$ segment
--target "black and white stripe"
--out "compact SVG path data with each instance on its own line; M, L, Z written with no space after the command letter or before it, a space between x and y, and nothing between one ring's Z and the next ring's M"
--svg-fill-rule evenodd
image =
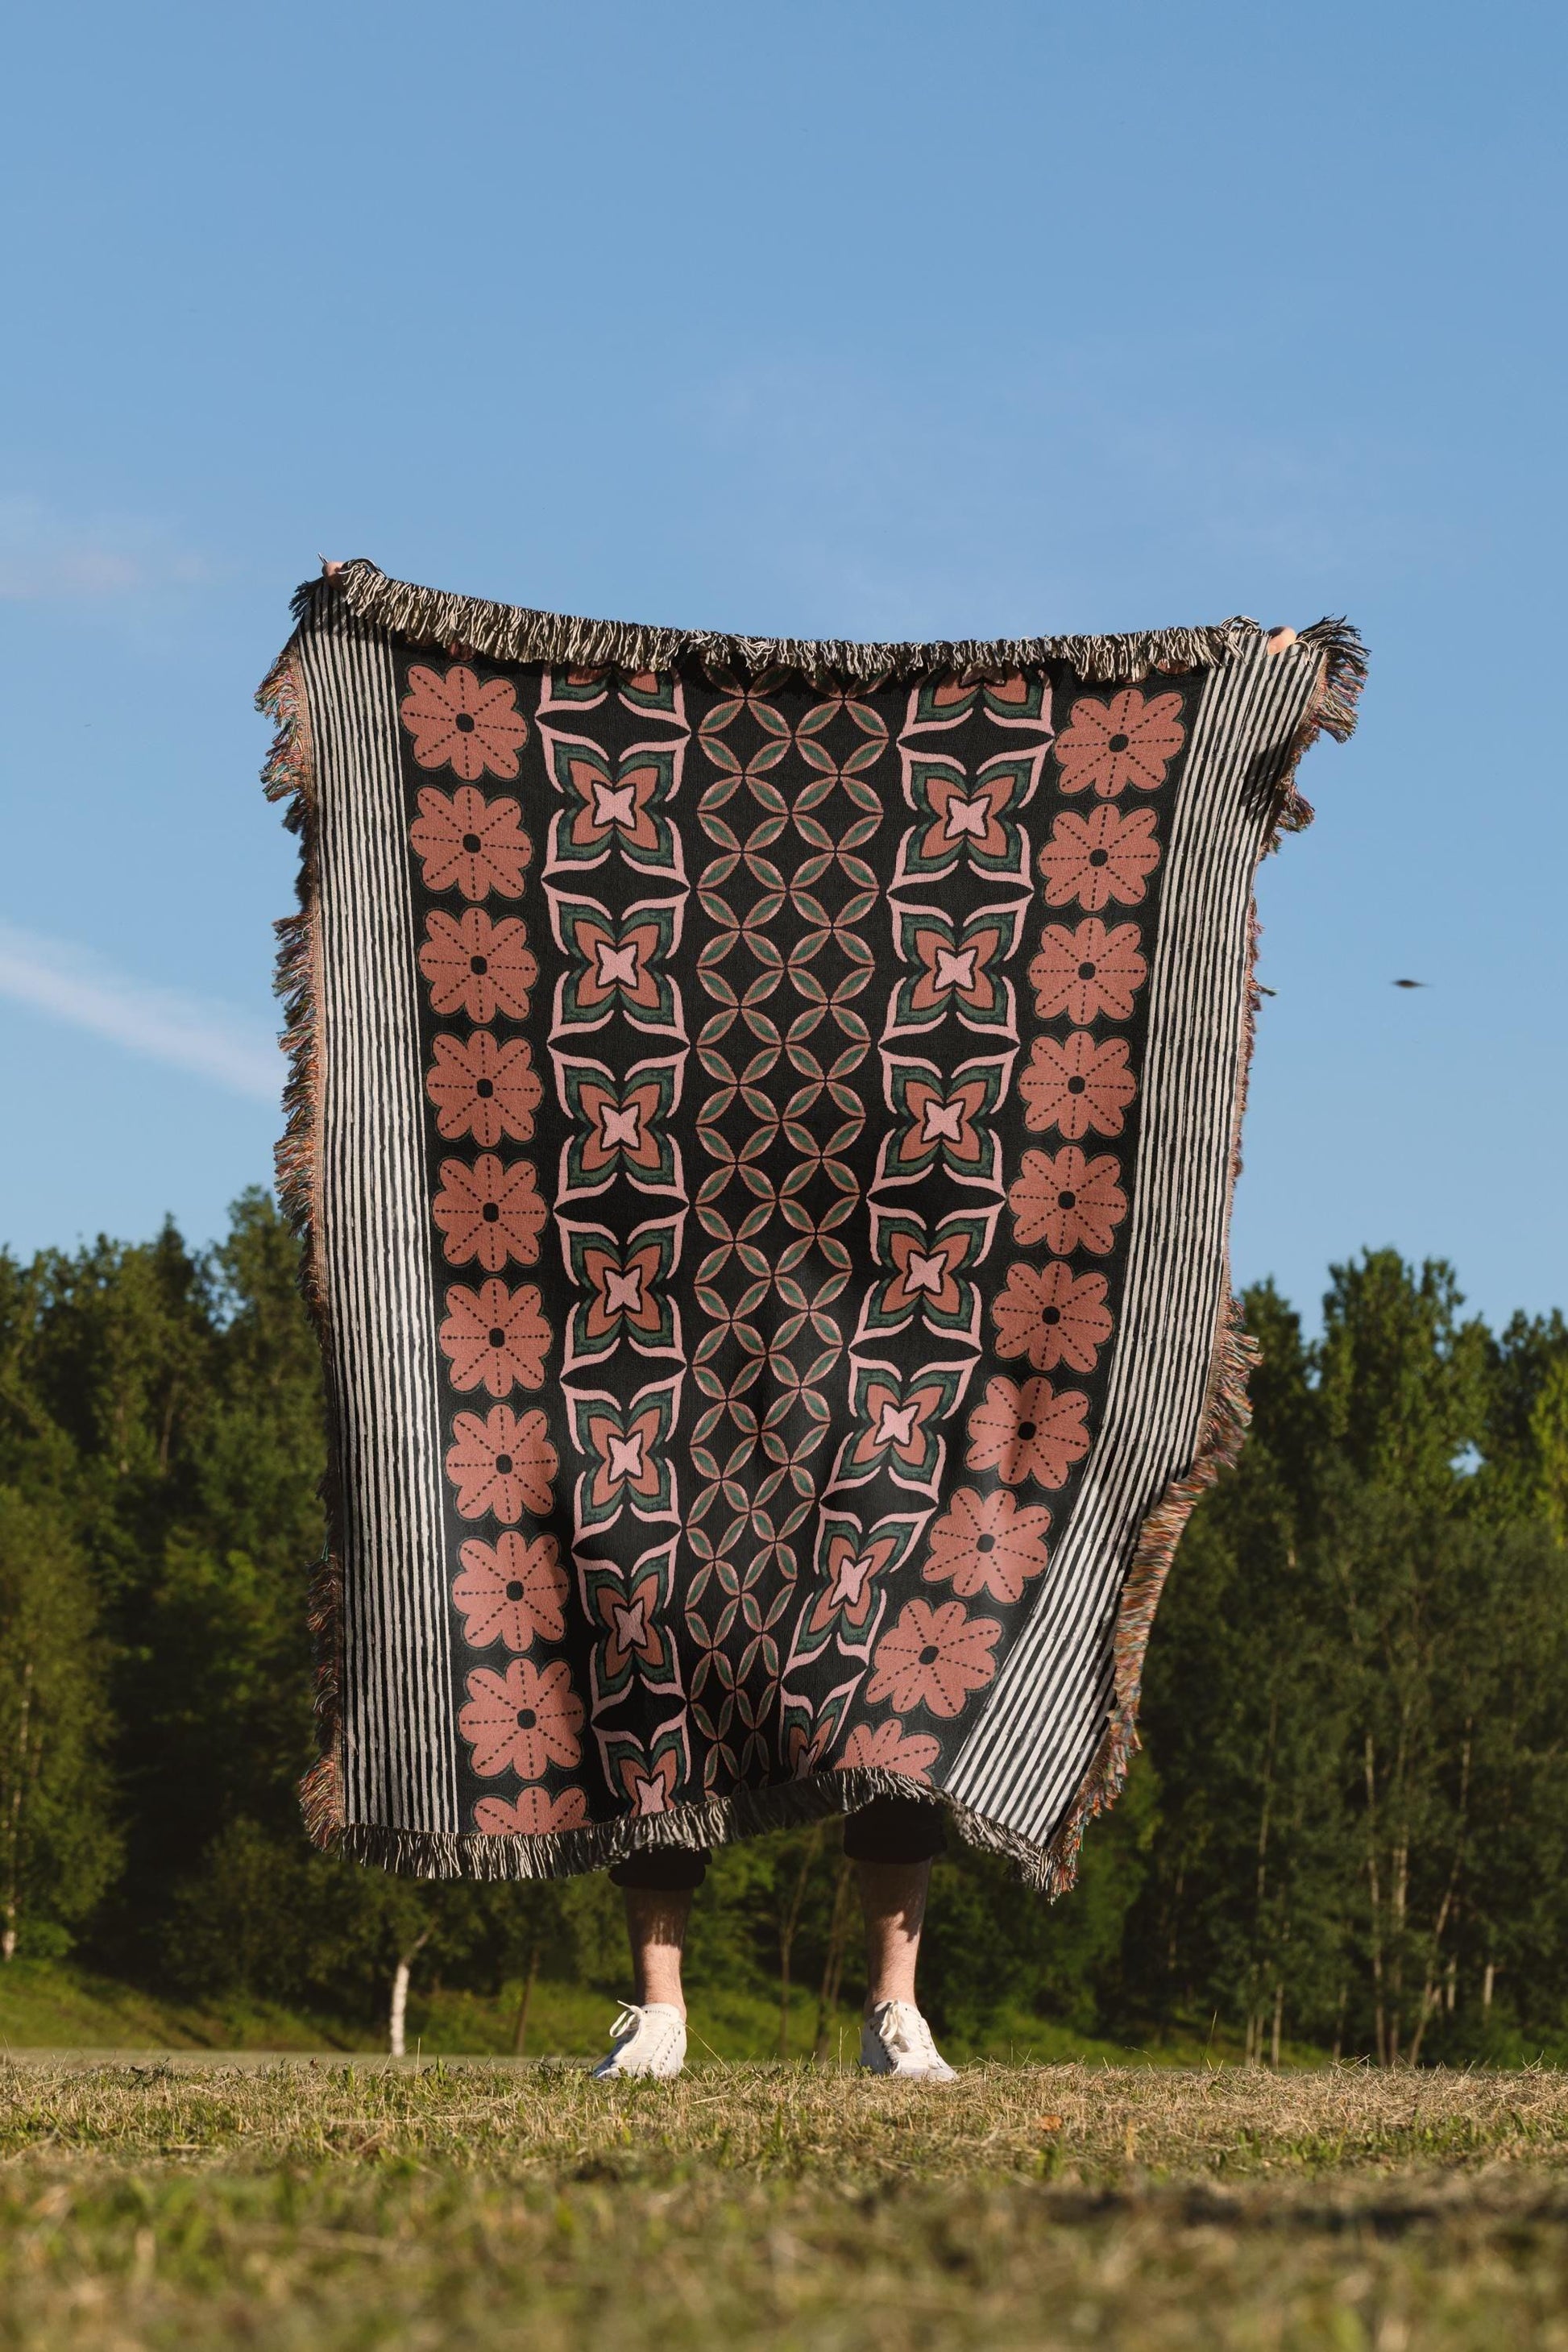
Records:
M1133 1219L1121 1323L1104 1413L1068 1528L1061 1532L1026 1628L1011 1651L978 1725L941 1784L966 1808L1044 1847L1068 1815L1103 1736L1113 1695L1113 1640L1121 1595L1144 1519L1197 1454L1228 1280L1230 1165L1240 1098L1252 880L1269 820L1269 798L1317 685L1321 656L1309 645L1272 657L1259 653L1216 667L1204 691L1171 824L1152 971L1140 1132L1131 1190Z
M423 1175L422 1080L416 971L396 748L399 730L389 641L335 602L320 604L299 641L314 751L320 887L318 1217L331 1330L345 1573L342 1726L345 1818L402 1830L451 1832L458 1825L442 1512L443 1484L433 1291Z

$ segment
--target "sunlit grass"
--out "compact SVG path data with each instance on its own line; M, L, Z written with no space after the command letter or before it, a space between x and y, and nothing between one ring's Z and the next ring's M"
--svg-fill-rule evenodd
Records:
M394 2070L363 2061L263 2068L0 2068L0 2345L110 2348L255 2345L289 2352L460 2346L902 2347L1103 2344L1137 2347L1367 2347L1367 2352L1568 2345L1568 2078L1552 2073L1379 2075L1356 2067L1300 2074L982 2065L946 2093L872 2082L836 2069L705 2065L674 2085L596 2086L574 2066L430 2065Z

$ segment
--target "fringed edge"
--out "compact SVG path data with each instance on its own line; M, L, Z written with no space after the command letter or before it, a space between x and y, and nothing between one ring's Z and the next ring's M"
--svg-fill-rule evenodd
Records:
M419 1832L364 1823L348 1823L334 1841L342 1852L358 1861L416 1878L490 1881L555 1878L605 1868L638 1851L716 1847L739 1839L848 1813L884 1795L939 1805L966 1842L1006 1858L1030 1885L1047 1886L1047 1859L1039 1848L1004 1825L971 1811L938 1790L886 1769L861 1769L820 1774L700 1802L676 1804L661 1814L638 1820L627 1817L553 1832L483 1834Z
M1154 671L1204 667L1252 652L1265 638L1260 624L1240 615L1215 625L1121 634L957 641L868 643L766 638L562 615L438 592L391 578L365 558L345 562L325 586L343 595L356 616L410 642L469 650L502 663L543 663L645 673L688 662L747 676L782 668L827 685L868 685L933 673L970 678L1046 663L1063 664L1088 683L1128 683ZM295 610L301 613L324 583L311 581L299 592Z
M257 706L278 728L261 778L268 799L283 805L285 825L300 835L299 910L274 925L278 940L274 986L284 1010L281 1043L289 1066L283 1097L285 1125L274 1153L279 1204L300 1247L297 1279L318 1338L325 1380L329 1429L327 1465L320 1489L327 1523L327 1544L310 1576L307 1609L315 1657L314 1706L319 1756L300 1782L300 1795L307 1834L317 1846L332 1851L339 1843L345 1811L342 1753L343 1587L341 1500L335 1475L337 1450L332 1405L334 1346L320 1243L318 1213L320 1107L318 856L313 757L304 691L293 639L257 692Z
M1281 776L1276 787L1264 854L1273 852L1284 834L1303 832L1313 822L1313 807L1298 791L1296 778L1301 758L1324 733L1343 743L1355 730L1361 697L1368 671L1368 654L1359 632L1342 616L1324 618L1300 633L1298 643L1320 648L1321 663L1317 688L1303 719L1289 747Z

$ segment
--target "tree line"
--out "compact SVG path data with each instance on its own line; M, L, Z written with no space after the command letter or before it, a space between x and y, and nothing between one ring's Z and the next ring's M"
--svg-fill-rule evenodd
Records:
M1180 1547L1147 1658L1141 1755L1119 1807L1089 1830L1079 1888L1052 1906L967 1848L941 1863L923 1981L938 2026L980 2034L998 2018L1037 2015L1121 2040L1215 2035L1266 2062L1303 2042L1389 2064L1568 2050L1568 1336L1560 1314L1489 1328L1465 1313L1452 1271L1375 1250L1331 1272L1319 1340L1269 1285L1245 1302L1261 1352L1249 1445L1200 1506ZM294 1789L312 1749L304 1577L321 1545L321 1408L317 1353L295 1290L295 1246L268 1195L237 1202L224 1240L197 1252L170 1225L153 1241L0 1258L0 1956L75 1957L110 1974L179 1994L270 2000L363 2025L419 1979L522 1997L542 1972L624 1990L617 1902L604 1878L483 1888L400 1881L314 1853L300 1831ZM691 1980L745 1984L777 2000L784 2047L805 1987L824 2049L838 1998L856 1992L853 1906L834 1830L824 1824L726 1850L697 1908Z

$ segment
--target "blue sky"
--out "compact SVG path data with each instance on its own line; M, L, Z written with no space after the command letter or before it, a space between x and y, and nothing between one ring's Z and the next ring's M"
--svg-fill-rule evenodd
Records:
M1320 821L1265 869L1262 1019L1235 1236L1238 1276L1270 1274L1310 1309L1330 1261L1371 1243L1449 1256L1489 1316L1565 1302L1563 640L1563 105L1568 22L1560 7L1327 0L1308 13L1156 1L641 5L270 0L266 9L61 3L13 22L4 176L9 363L0 382L0 641L5 856L0 863L0 1080L15 1110L0 1170L0 1235L16 1249L152 1232L166 1209L205 1239L241 1186L267 1177L277 1123L269 924L292 903L293 850L255 783L266 738L250 694L287 630L287 595L321 554L365 553L404 577L553 608L777 633L889 636L1132 627L1250 613L1271 624L1347 611L1374 657L1360 734L1313 754L1302 778Z

